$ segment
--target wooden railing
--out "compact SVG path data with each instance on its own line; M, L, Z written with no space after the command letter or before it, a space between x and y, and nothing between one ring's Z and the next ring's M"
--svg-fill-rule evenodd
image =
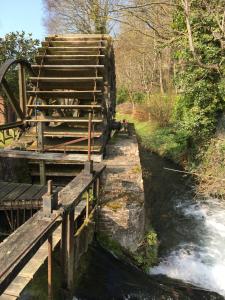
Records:
M0 274L0 296L5 290L27 263L31 260L34 255L43 244L48 240L48 299L53 299L52 272L52 236L57 228L61 225L61 254L62 260L61 267L63 276L62 287L67 290L72 291L74 283L75 261L76 249L75 244L76 240L82 232L87 226L91 218L93 218L98 202L101 182L101 176L105 168L102 164L93 165L91 161L85 165L85 169L57 194L53 194L52 189L52 185L50 181L48 183L48 191L43 197L43 208L25 223L21 226L10 236L0 244L0 263L1 267ZM80 227L75 223L74 219L76 208L84 198L86 202L85 207L84 219Z

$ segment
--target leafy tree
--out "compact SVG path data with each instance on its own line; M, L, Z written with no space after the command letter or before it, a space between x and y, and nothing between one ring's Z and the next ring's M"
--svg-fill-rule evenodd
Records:
M22 58L26 59L30 62L33 62L37 49L37 47L39 44L39 40L32 38L32 34L27 34L23 31L21 32L11 32L7 34L2 38L0 38L0 65L4 63L7 60L13 58ZM16 67L12 67L7 73L6 78L10 86L13 90L15 95L18 94L18 73ZM5 107L1 109L0 113L5 113L5 121L7 121L8 113L8 106L7 99L0 90L0 94L4 97L5 101L4 100Z
M12 58L24 58L31 62L33 61L35 53L36 53L37 46L39 45L39 40L35 39L32 38L32 34L30 33L26 35L25 31L20 32L16 31L18 32L11 32L5 35L5 37L1 38L0 39L0 64L1 64L6 60Z
M185 133L190 142L198 143L208 138L214 131L217 123L218 115L225 106L224 91L221 87L224 76L224 48L221 42L221 31L220 20L224 23L224 0L213 0L209 2L194 0L190 2L187 0L179 0L177 3L177 8L174 13L173 26L176 31L180 32L180 37L176 42L175 59L179 62L179 66L175 80L181 94L176 106L176 119L180 129Z

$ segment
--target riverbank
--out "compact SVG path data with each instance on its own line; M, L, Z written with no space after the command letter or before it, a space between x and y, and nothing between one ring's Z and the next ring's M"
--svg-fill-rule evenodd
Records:
M206 142L201 145L187 145L187 141L183 135L171 125L165 127L161 127L152 122L139 120L130 114L126 114L119 112L116 119L121 120L125 119L134 124L140 142L143 147L159 155L160 157L168 159L182 167L186 172L195 176L197 184L196 187L196 193L204 197L214 197L225 198L225 189L224 185L225 171L224 164L225 166L225 139L224 118L221 118L216 132L214 136Z

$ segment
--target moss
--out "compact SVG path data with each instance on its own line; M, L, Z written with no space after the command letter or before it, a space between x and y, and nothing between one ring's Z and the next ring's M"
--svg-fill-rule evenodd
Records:
M134 265L141 269L145 272L148 272L151 267L157 263L158 247L158 243L157 236L154 230L152 229L146 233L145 237L140 245L136 251L132 252L128 250L123 247L116 241L110 237L105 234L99 233L97 236L98 241L101 245L104 248L122 260L126 262Z
M141 166L139 165L137 165L132 168L132 172L138 174L142 172Z
M125 257L125 252L128 251L124 249L118 242L111 238L107 235L102 233L98 233L97 235L97 239L101 246L105 249L112 253L119 258L124 259Z
M106 206L114 211L118 211L117 210L122 208L123 206L122 202L120 201L122 200L113 200L115 201L110 201L105 204Z

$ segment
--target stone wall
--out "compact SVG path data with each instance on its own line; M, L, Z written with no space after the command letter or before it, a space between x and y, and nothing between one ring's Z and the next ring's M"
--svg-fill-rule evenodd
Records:
M143 239L144 235L145 223L144 192L141 167L137 140L135 134L131 136L121 132L116 135L107 146L107 153L105 162L107 166L103 179L104 183L104 188L101 200L98 222L98 232L107 236L118 242L123 247L131 251L135 251Z

